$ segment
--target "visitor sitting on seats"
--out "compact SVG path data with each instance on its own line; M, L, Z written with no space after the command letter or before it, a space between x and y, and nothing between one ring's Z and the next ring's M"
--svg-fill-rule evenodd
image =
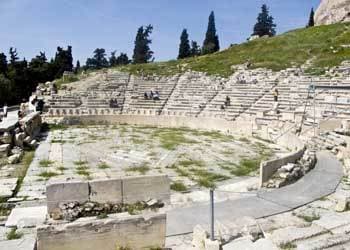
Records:
M144 99L148 99L148 95L147 92L144 92Z
M230 106L230 97L228 96L226 96L225 106L228 107L226 106Z
M153 95L153 100L160 100L159 96L159 92L157 90Z

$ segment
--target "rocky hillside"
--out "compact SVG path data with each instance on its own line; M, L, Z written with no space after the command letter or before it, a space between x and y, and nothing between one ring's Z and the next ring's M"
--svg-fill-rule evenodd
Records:
M263 38L233 46L228 49L222 51L214 54L181 60L174 60L166 62L151 63L142 65L131 65L121 68L121 70L138 74L142 72L146 74L171 75L189 70L192 70L225 76L231 75L235 70L234 65L243 64L249 62L251 68L257 68L262 67L276 71L282 70L294 66L300 66L304 65L310 73L312 72L318 74L323 73L325 68L339 65L343 61L350 60L350 24L339 23L334 25L311 27L313 28L294 30L272 38Z
M317 11L316 10L315 20L317 25L325 25L337 23L342 22L350 22L350 0L322 0L320 5Z

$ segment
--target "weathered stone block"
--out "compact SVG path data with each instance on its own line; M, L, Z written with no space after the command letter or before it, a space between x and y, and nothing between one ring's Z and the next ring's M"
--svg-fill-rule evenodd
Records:
M54 226L45 226L37 228L37 250L94 250L98 249L109 250L114 250L120 247L136 250L156 248L158 247L162 248L165 244L166 222L166 214L155 214L145 218L140 215L134 216L126 215L115 218L110 218L99 220L87 220Z
M122 182L123 184L123 203L133 203L139 201L146 201L150 199L150 198L157 199L163 202L168 203L170 200L170 185L169 178L165 175L158 175L154 176L150 176L130 177L124 178Z
M12 136L9 132L5 132L0 138L0 142L4 144L11 144L12 142Z
M2 144L4 145L0 145L0 158L3 157L7 157L10 151L11 147L11 145L9 144Z
M205 241L208 237L209 235L207 231L200 225L198 225L194 227L193 231L192 246L196 247L198 249L204 249L205 247Z
M123 201L122 192L122 183L121 179L115 179L111 180L101 180L91 181L89 182L90 190L90 201L102 203L109 202L116 203L120 203Z
M14 144L19 147L23 148L23 144L25 137L25 133L21 132L23 133L19 133L15 135L15 137Z
M219 241L213 240L215 241L209 240L211 239L206 239L205 242L205 250L220 250L220 245Z
M33 227L43 224L46 218L46 214L47 214L45 205L40 207L32 207L18 208L14 208L11 212L5 225L7 227L16 227L20 228Z
M67 203L71 201L84 202L89 201L89 186L87 182L68 182L64 183L56 183L47 185L46 189L47 203L48 214L55 213L60 213L59 204L62 203Z

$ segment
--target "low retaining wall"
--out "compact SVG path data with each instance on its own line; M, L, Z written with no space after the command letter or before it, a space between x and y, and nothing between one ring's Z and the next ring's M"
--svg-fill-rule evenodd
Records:
M140 250L142 249L161 248L165 246L166 223L166 214L157 214L145 218L141 215L132 216L128 215L105 219L71 223L54 226L45 226L37 228L37 250L98 250L100 249L107 250L126 249Z
M267 182L274 174L280 167L289 163L294 163L302 157L306 149L304 146L303 148L299 150L281 158L273 160L262 162L260 166L260 187L262 187L263 183Z
M100 180L85 182L73 182L55 183L47 185L46 190L48 214L61 213L59 206L60 203L67 203L75 201L83 203L88 201L92 201L100 203L104 203L108 202L113 203L126 203L124 204L134 203L138 201L148 201L150 198L159 200L165 203L170 203L170 179L165 175L157 175L155 176L125 177L126 178L116 179Z
M120 115L95 115L73 116L66 116L65 118L68 122L71 121L78 124L94 124L98 123L115 124L121 124L142 125L160 127L172 127L170 128L187 127L193 129L213 130L218 131L229 134L235 134L252 135L252 121L228 121L224 119L217 118L211 117L191 117L187 116L155 115L130 115L122 114Z

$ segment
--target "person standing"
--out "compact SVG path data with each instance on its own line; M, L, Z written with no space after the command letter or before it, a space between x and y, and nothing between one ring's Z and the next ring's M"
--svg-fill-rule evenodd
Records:
M274 102L278 102L278 91L276 88L273 93L274 98Z
M7 117L8 109L8 107L6 103L5 103L3 107L3 111L5 119Z

